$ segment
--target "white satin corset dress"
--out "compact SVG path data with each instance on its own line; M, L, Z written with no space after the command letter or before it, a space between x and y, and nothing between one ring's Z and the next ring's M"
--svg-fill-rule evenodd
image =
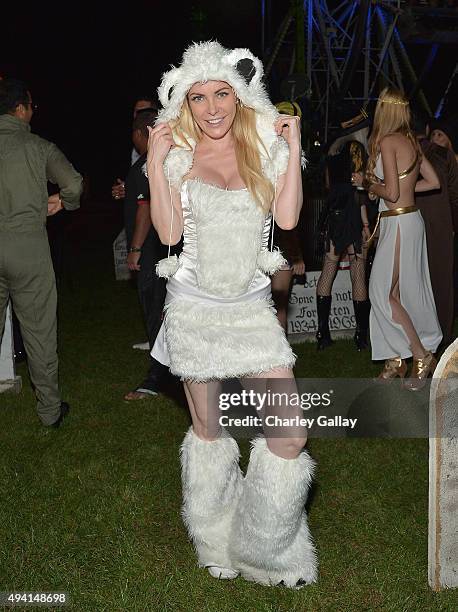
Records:
M271 215L266 216L256 204L247 189L226 190L193 177L184 181L181 190L184 227L182 252L179 259L179 268L168 281L163 322L151 355L170 368L171 372L185 380L204 381L253 375L281 367L293 367L295 358L271 302L270 277L260 269L268 258L268 243L271 220Z

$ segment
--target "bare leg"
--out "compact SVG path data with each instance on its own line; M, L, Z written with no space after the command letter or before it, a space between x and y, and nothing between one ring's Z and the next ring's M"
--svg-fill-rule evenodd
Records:
M280 270L272 276L271 281L272 296L277 312L277 316L286 333L287 331L287 319L288 303L291 284L293 276L293 270Z
M219 423L220 411L218 407L218 397L221 387L219 383L198 383L186 381L184 387L192 420L194 433L202 440L211 441L218 439L221 435L221 427ZM259 392L266 392L269 398L273 398L272 404L266 403L262 416L266 417L272 415L281 418L292 419L296 416L303 417L303 412L300 407L292 406L288 400L292 393L297 393L297 388L292 370L285 368L279 368L271 371L261 373L256 377L244 379L245 385ZM275 454L286 459L293 459L298 456L306 443L307 437L305 427L282 427L278 437L269 436L269 432L276 431L272 428L266 430L267 446Z
M187 381L184 384L184 390L188 403L192 421L194 433L203 440L212 441L219 438L221 434L221 427L219 423L218 393L221 388L219 382L203 383L199 383Z
M421 359L426 356L426 351L421 342L415 329L411 319L406 309L402 306L400 298L399 277L400 243L399 227L397 233L395 247L392 282L389 300L391 308L393 321L394 321L402 326L409 340L414 359Z
M292 370L285 368L280 368L257 375L255 385L258 392L263 389L271 401L266 403L265 408L262 415L264 419L269 416L293 420L295 416L304 417L301 407L291 405L290 399L292 393L297 393L297 388ZM307 435L305 427L296 426L275 428L264 426L264 430L268 448L274 454L285 459L294 459L299 456L307 440ZM244 379L250 387L254 388L249 379Z

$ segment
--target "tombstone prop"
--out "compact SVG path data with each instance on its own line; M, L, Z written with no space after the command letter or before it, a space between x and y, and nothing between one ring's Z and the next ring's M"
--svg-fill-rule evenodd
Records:
M458 587L458 338L444 353L435 371L430 394L430 443L429 466L429 523L428 546L428 578L430 587L435 591Z

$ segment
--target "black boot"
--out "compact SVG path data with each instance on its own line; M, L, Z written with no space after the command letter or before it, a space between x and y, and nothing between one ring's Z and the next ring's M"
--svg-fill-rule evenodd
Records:
M353 301L356 323L356 330L354 336L354 341L358 351L365 350L368 346L368 332L369 322L370 302L369 300L359 301Z
M331 345L333 342L330 335L329 326L329 319L332 297L333 296L323 296L317 295L316 297L318 320L318 330L316 334L317 344L317 350L323 350Z

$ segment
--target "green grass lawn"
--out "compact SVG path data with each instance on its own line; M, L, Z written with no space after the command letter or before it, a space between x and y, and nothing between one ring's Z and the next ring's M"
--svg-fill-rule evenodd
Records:
M458 592L433 593L427 585L427 522L428 444L426 440L311 439L308 448L318 465L309 511L310 528L317 544L320 562L319 583L296 592L281 587L267 588L240 579L217 582L198 566L180 517L181 493L178 448L191 421L179 394L176 400L164 397L136 403L123 402L123 394L138 385L147 366L146 353L130 349L132 344L145 338L134 288L127 282L115 282L110 257L109 237L97 242L89 236L82 251L71 245L66 275L60 290L59 335L62 393L71 406L71 413L60 430L45 430L38 422L25 366L18 367L24 384L21 395L0 395L1 423L0 439L2 496L0 507L0 590L67 591L75 611L247 611L284 612L373 611L458 611ZM381 367L371 363L368 351L358 354L349 341L342 341L318 356L313 344L295 345L299 358L296 374L304 377L373 376ZM247 462L248 442L242 440L243 466Z

